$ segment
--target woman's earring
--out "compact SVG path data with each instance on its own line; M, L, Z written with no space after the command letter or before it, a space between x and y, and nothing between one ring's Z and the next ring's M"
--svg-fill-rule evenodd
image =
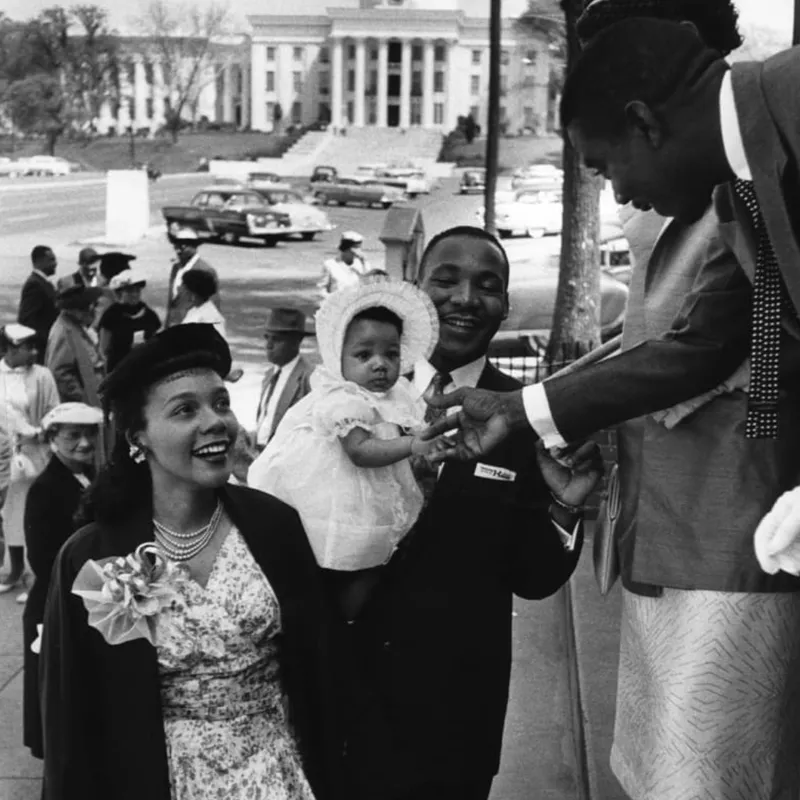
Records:
M138 445L130 442L129 449L129 456L135 464L140 464L144 462L146 458L144 450Z

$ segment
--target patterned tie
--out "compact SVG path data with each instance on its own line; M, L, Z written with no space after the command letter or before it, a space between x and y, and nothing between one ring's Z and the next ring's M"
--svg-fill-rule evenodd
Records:
M440 466L436 464L430 464L425 458L415 457L411 459L412 469L427 502L433 493L437 482ZM452 379L450 374L445 372L436 372L423 396L426 401L436 397L441 397L444 393L444 388L450 384ZM446 415L448 409L436 408L427 405L424 420L429 426Z
M779 354L781 333L781 313L784 290L777 260L772 247L752 182L738 179L734 182L735 193L744 203L753 221L758 243L753 290L753 312L751 338L751 378L745 434L747 438L775 439L778 433Z

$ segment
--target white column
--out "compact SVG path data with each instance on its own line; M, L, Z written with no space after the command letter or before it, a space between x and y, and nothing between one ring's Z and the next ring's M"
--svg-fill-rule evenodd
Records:
M342 128L342 106L343 96L342 92L343 64L343 43L341 38L338 37L333 39L331 64L331 123L334 128Z
M222 108L223 122L229 123L234 121L234 82L233 65L227 62L222 69L222 87L223 91Z
M411 39L404 39L402 42L401 88L400 127L405 129L410 126L410 108L411 86Z
M380 39L378 45L378 73L377 102L377 123L378 127L387 127L388 82L388 40Z
M459 82L457 74L456 55L456 43L451 41L446 44L446 71L445 78L446 100L444 127L447 132L455 129L459 113L467 114L469 108L459 109L459 98L464 97L464 92L459 90ZM467 83L467 92L470 89Z
M434 61L434 41L431 39L426 39L424 43L423 86L422 126L428 128L433 125L434 81L435 62Z
M251 126L254 131L268 131L268 125L266 117L266 44L253 43L251 49L251 63L252 67L251 84Z
M166 91L164 83L164 76L162 64L159 58L157 57L152 60L153 68L153 105L154 109L153 120L153 125L154 129L158 129L165 122L164 103L164 99L166 95Z
M252 95L251 88L251 66L249 61L241 65L242 75L242 94L241 98L242 110L242 127L246 128L250 126L251 122Z
M145 69L142 57L137 55L134 64L134 82L133 93L135 105L135 118L131 123L135 129L145 126L147 122L146 107L146 103L148 92L148 88L145 75Z
M355 74L354 121L354 127L364 127L365 123L365 81L366 59L366 44L364 39L360 38L355 41L356 51Z

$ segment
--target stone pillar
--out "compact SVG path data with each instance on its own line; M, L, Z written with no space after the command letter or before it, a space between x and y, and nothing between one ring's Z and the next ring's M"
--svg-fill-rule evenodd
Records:
M164 76L162 64L159 58L157 57L152 60L153 70L153 129L156 130L165 123L164 100L166 96L166 89L164 83Z
M227 63L222 68L222 88L223 92L222 103L222 121L226 123L230 123L234 121L234 71L232 63Z
M342 127L342 107L343 95L342 91L343 83L343 43L341 37L333 38L331 65L331 123L334 128L337 129Z
M447 42L445 83L446 97L444 128L447 132L455 129L459 112L459 99L464 96L464 92L458 90L459 85L456 62L456 42ZM465 108L460 112L466 114L469 109ZM467 92L470 89L467 84Z
M434 81L435 62L434 61L434 41L431 39L426 39L424 43L423 84L422 124L427 129L433 125Z
M365 123L365 87L366 55L366 44L364 39L360 38L355 41L356 51L355 77L354 118L354 127L364 127Z
M146 80L144 63L142 56L136 56L134 63L134 82L133 93L135 109L135 115L131 123L135 130L148 124L147 113L147 99L149 91Z
M400 128L407 129L410 125L410 108L411 86L411 39L404 39L402 42L401 87Z
M249 62L241 64L240 68L242 73L242 93L241 98L242 118L241 123L243 128L248 128L251 124L251 106L252 102L251 93L251 66Z
M377 107L377 123L378 127L387 127L388 84L388 40L380 39L378 45L378 68Z
M251 126L253 130L262 131L269 130L266 114L266 45L254 42L251 47L251 63L252 67L251 84Z

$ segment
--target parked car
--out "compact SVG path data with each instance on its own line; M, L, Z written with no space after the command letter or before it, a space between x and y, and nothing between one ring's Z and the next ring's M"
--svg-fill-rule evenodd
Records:
M536 343L546 342L551 331L559 274L556 261L546 256L535 258L511 259L509 290L510 312L490 346L490 355L501 355L516 356L530 355L536 351ZM625 314L629 288L625 284L603 271L600 276L601 306L601 337L604 342L621 332Z
M17 174L28 175L47 175L51 176L71 174L77 166L63 158L46 155L36 155L18 161L17 164L23 169Z
M18 169L17 164L13 159L6 157L0 157L0 176L10 176Z
M291 184L287 182L274 172L252 172L248 174L247 183L253 188L271 188L287 190L291 189Z
M255 189L272 210L289 215L292 230L304 240L309 241L313 240L318 233L329 231L334 228L325 212L308 203L301 194L295 191L276 188L261 188L261 184L253 184L251 188Z
M354 177L337 177L335 182L321 182L316 184L313 189L313 193L318 202L322 204L336 203L340 205L355 204L361 204L368 207L378 205L386 209L405 199L405 195L401 190L379 183L374 180Z
M202 238L234 244L243 238L259 239L267 246L273 246L294 232L289 214L271 209L259 192L244 187L212 186L197 193L188 206L167 206L161 209L170 235L179 227L190 227Z
M471 168L464 171L461 178L460 185L460 194L466 194L477 191L482 193L485 189L485 184L486 170L483 168Z
M313 171L310 180L311 184L322 183L330 183L335 181L338 177L338 172L335 167L322 165L316 167Z
M563 177L563 170L551 164L534 164L522 167L514 171L513 177L531 179L540 178L560 181Z
M498 192L495 197L495 223L499 236L504 237L520 234L535 238L539 238L547 234L560 233L562 226L562 194L560 189L551 188L544 190L529 190L506 192ZM484 224L484 209L479 209L476 213L480 225Z

